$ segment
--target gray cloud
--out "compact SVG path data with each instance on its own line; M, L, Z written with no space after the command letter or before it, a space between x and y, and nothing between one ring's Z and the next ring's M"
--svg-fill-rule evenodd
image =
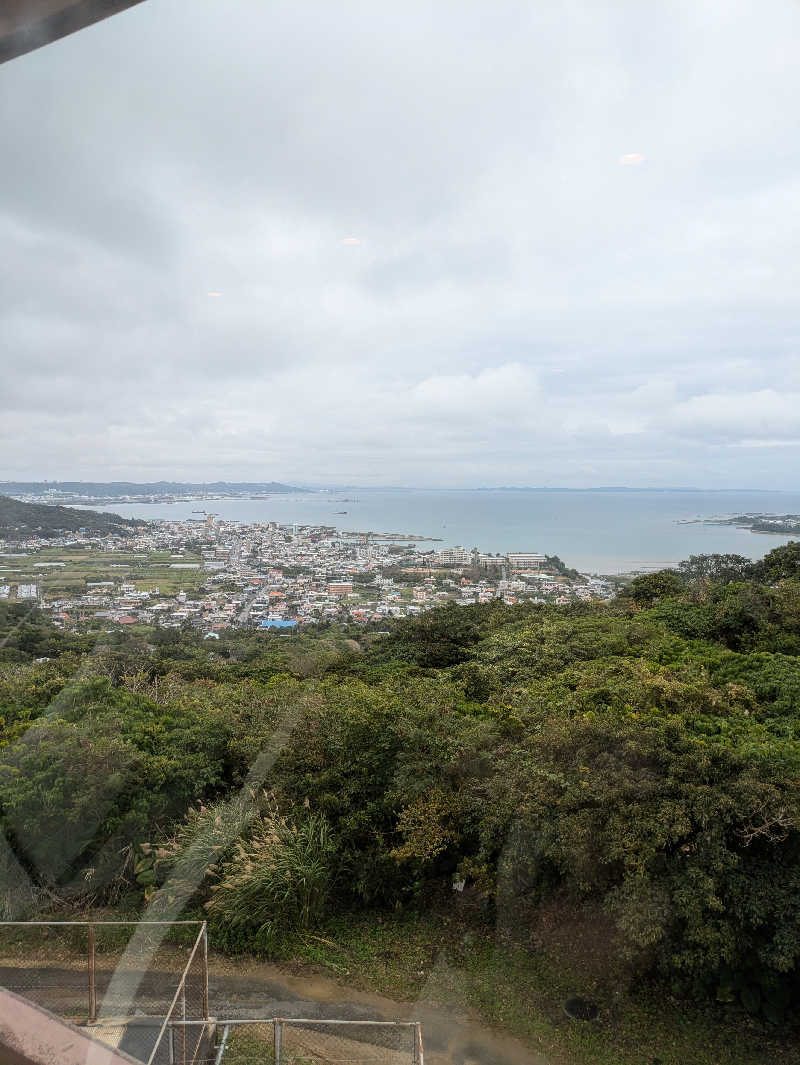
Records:
M619 482L793 487L800 448L800 265L800 146L795 117L800 85L800 6L781 0L766 12L743 0L601 5L582 0L559 5L496 3L304 6L203 0L151 0L120 16L0 68L0 360L0 448L4 477L228 477L438 484Z

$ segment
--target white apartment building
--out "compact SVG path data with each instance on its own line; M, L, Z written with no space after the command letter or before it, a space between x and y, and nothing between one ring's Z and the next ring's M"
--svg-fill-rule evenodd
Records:
M481 553L477 557L478 565L483 568L496 567L502 567L506 565L508 561L507 555L496 555Z
M470 565L472 562L472 552L460 546L452 548L446 548L441 550L436 553L436 560L439 565Z
M507 557L511 569L516 570L538 570L546 561L546 555L534 552L509 552Z

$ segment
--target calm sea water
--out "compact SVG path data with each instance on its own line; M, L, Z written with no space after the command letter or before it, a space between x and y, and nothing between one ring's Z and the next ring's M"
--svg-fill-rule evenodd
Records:
M441 538L441 543L428 546L476 546L485 551L531 550L560 555L567 564L588 572L613 573L646 566L674 564L692 553L735 552L755 559L790 537L761 535L726 527L678 523L683 520L753 512L800 513L800 492L567 491L549 490L522 491L480 490L356 489L260 499L220 499L171 504L130 504L105 507L128 517L180 519L202 518L192 511L202 508L230 520L333 525L341 530L403 533Z

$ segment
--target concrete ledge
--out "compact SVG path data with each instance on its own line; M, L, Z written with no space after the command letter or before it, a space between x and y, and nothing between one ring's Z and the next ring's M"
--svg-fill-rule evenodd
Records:
M10 0L0 17L0 63L10 60L66 36L142 2L142 0Z
M95 1039L84 1031L60 1019L50 1012L7 990L0 988L0 1060L5 1065L142 1065L136 1059Z

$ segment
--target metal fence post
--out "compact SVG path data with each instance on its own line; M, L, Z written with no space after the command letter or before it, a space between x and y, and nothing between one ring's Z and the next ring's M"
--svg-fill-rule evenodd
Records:
M88 981L89 1003L89 1023L93 1024L96 1020L96 977L95 954L95 931L94 924L89 923L88 928Z
M185 1022L187 1018L186 1007L186 999L185 978L181 993L181 1015L182 1019L181 1030L181 1065L187 1065L187 1027Z
M415 1023L415 1033L416 1037L415 1041L416 1045L416 1065L424 1065L424 1054L422 1036L422 1029L420 1021Z
M274 1065L281 1065L282 1024L281 1019L275 1018L273 1023L274 1031Z
M203 1020L209 1020L209 991L208 968L208 947L207 924L203 922L202 930L203 944L203 1001L202 1005L203 1011Z

